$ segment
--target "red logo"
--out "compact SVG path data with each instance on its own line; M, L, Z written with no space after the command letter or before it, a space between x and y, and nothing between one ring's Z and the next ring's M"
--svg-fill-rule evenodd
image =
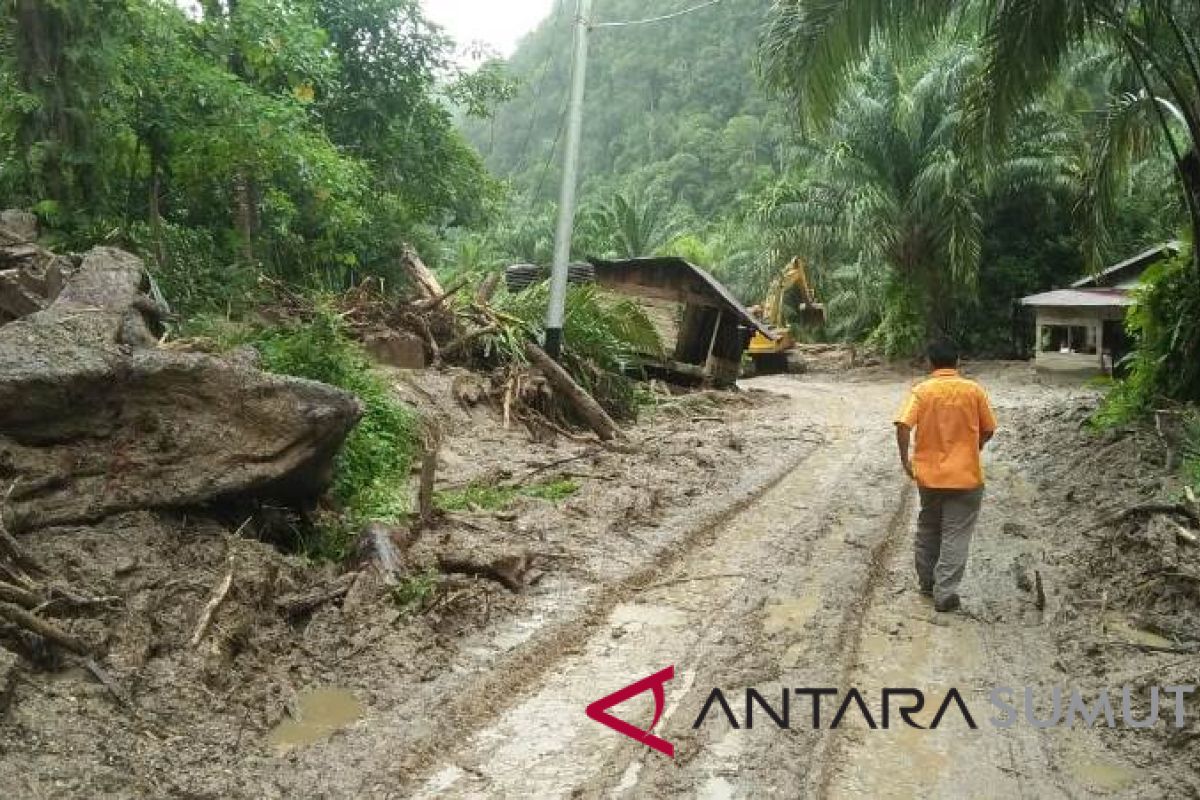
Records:
M669 667L602 698L587 706L586 713L589 718L672 758L674 757L674 746L669 742L651 733L660 720L664 711L665 701L664 683L674 678L674 665ZM655 712L653 721L647 729L640 729L608 713L609 709L643 693L652 690L655 703Z

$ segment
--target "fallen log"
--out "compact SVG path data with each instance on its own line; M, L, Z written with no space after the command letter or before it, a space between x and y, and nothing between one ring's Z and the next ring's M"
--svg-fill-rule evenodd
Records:
M429 270L415 250L410 245L404 244L401 250L399 262L401 268L419 294L421 299L429 300L445 295L443 288L433 272Z
M4 618L24 629L40 636L76 654L87 656L92 655L91 647L79 639L63 631L51 623L34 615L26 610L7 602L0 602L0 618Z
M528 585L533 574L535 574L533 557L528 553L501 558L489 563L482 563L470 559L439 555L438 559L439 569L445 573L454 573L490 579L499 583L513 593L519 593Z
M449 288L437 295L417 302L412 305L418 311L426 312L434 310L441 306L446 300L460 291L468 284L468 278L462 278Z
M286 596L276 601L275 608L282 615L289 618L296 618L309 614L324 604L338 600L346 596L361 573L356 571L342 575L328 585L321 586L309 591Z
M620 437L622 433L617 425L598 403L583 389L574 380L570 375L535 343L527 342L525 346L525 352L533 364L539 368L553 387L563 395L580 414L601 440L607 441Z
M296 506L310 505L329 483L334 455L362 412L354 396L320 383L265 373L241 361L159 348L152 330L154 304L143 291L146 281L142 261L127 253L107 247L89 251L50 307L0 328L0 461L18 482L10 498L13 517L24 529L86 521L136 509L200 505L221 497L265 497Z

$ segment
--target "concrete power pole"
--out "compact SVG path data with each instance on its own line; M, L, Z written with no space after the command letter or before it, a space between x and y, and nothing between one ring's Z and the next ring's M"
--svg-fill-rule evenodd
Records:
M578 0L573 63L573 80L571 90L563 169L548 310L546 320L546 333L545 350L555 360L560 359L569 264L575 213L579 153L582 124L583 102L586 79L588 43L591 21L592 0Z

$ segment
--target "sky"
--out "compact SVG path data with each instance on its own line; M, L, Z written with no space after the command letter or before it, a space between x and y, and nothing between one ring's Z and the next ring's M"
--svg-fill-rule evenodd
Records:
M460 50L476 43L483 43L503 56L511 55L519 39L532 30L551 12L555 0L421 0L428 17L444 27L459 45ZM460 55L461 60L469 60Z

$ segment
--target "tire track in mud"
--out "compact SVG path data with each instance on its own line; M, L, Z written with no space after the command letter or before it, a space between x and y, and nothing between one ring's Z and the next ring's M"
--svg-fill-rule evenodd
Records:
M604 615L594 614L578 647L539 669L531 693L453 754L441 753L443 767L418 796L509 796L518 791L542 797L663 797L698 792L703 796L725 797L719 774L764 741L710 741L712 729L691 730L691 721L671 718L681 706L697 711L710 686L739 687L759 678L781 676L776 643L804 649L803 660L823 670L821 685L853 668L851 649L863 616L867 582L877 582L911 506L910 494L890 458L880 463L891 432L877 424L900 387L836 387L810 384L796 390L798 402L825 407L826 446L805 456L770 483L770 489L722 514L721 527L649 570L656 582L625 582ZM674 762L647 756L646 749L583 718L583 706L624 679L634 680L669 663L680 664L660 731L678 747ZM780 636L763 631L764 621L799 600L812 635L791 630ZM809 759L792 751L789 766L803 769ZM773 779L784 772L777 753L770 765ZM800 748L811 750L819 736L804 736ZM816 611L822 602L833 618Z
M711 513L660 550L650 562L619 582L604 587L572 618L540 632L531 640L492 666L489 672L439 710L440 724L405 743L403 752L397 756L393 777L403 787L411 787L419 783L446 753L445 742L463 741L517 703L561 661L576 653L614 609L632 595L648 588L676 563L711 540L723 524L747 510L797 470L827 442L787 460L785 464L746 490L733 502Z
M904 538L911 520L916 489L914 484L906 483L901 489L897 506L882 538L872 547L866 581L861 592L843 618L837 639L839 643L838 652L843 654L837 687L852 687L862 647L866 622L876 602L879 590L887 580L889 569ZM819 740L813 760L820 767L810 784L814 797L828 798L835 766L839 761L846 743L845 737L831 730Z

